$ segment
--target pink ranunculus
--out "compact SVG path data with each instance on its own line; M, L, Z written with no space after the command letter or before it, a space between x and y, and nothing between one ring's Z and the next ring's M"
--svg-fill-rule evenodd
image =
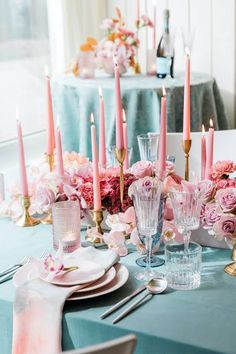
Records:
M223 212L234 212L236 209L236 188L225 188L227 189L218 190L215 197L216 202L218 203L221 208Z
M216 236L223 237L236 237L236 216L233 214L222 214L220 218L213 226L213 230L216 235Z
M36 192L36 198L39 206L43 211L47 211L55 201L56 199L55 193L50 189L42 185L39 185Z
M130 171L135 177L139 178L143 178L149 176L149 177L152 176L153 171L153 167L151 162L139 161L132 165L131 169L130 167Z
M218 209L218 205L216 203L212 202L213 203L207 203L205 207L205 216L204 220L207 226L208 226L212 227L220 218L221 217L217 210Z

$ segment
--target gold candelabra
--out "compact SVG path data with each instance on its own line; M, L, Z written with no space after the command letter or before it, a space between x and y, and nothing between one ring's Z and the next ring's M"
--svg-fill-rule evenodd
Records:
M48 225L52 224L52 213L51 209L50 209L45 217L40 219L40 221L42 224L46 224Z
M233 261L233 262L225 266L224 271L228 274L232 276L236 276L236 243L235 243L232 251L232 255L231 257Z
M191 147L191 139L186 139L188 140L183 140L183 148L185 156L185 180L188 181L189 179L189 154Z
M126 150L125 148L119 149L116 148L115 152L117 161L118 161L120 168L120 196L121 204L123 203L124 195L124 166L123 166L126 154Z
M54 152L50 154L46 153L45 152L47 163L48 161L49 167L50 172L52 172L54 168L55 164L55 157Z
M95 223L96 231L102 236L103 234L103 230L101 226L101 224L103 220L103 208L96 210L93 211L93 220ZM93 239L93 243L103 243L103 241L102 237L97 237L94 241Z
M30 217L29 210L31 204L30 201L30 196L23 196L22 198L22 202L23 212L21 216L17 219L15 223L17 226L24 227L36 226L37 225L40 223L40 220L35 218L31 216Z

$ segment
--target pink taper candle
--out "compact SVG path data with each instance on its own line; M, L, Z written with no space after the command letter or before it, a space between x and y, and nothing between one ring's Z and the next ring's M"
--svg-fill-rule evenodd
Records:
M96 134L96 128L94 122L94 117L92 113L91 116L91 133L92 151L92 155L93 175L93 185L94 205L94 210L96 211L100 209L101 209L101 201L100 182L99 172L98 159L97 143Z
M128 149L128 133L127 128L126 115L124 109L123 110L123 129L124 145L125 150L126 148L126 153L124 163L124 168L126 171L129 167Z
M102 167L106 168L106 150L105 131L105 125L104 106L104 101L101 87L99 87L99 130L100 135L99 136L99 162Z
M156 6L157 5L153 4L153 49L156 49Z
M45 66L46 87L47 93L47 139L47 154L49 155L53 154L55 147L55 133L54 128L53 109L52 104L51 89L50 76L49 78L47 66Z
M18 138L19 158L20 175L21 185L21 192L22 196L26 197L29 195L28 190L28 185L26 169L25 160L24 148L23 141L21 124L19 120L18 121L19 118L18 111L16 112L17 124L17 134Z
M159 148L158 167L159 167L160 177L163 178L166 167L166 133L167 129L166 126L166 93L164 85L163 87L163 95L161 99L161 114L160 129Z
M183 122L183 140L190 140L190 54L188 48L186 48L186 59L185 78L184 97L184 103Z
M210 120L210 126L208 134L207 150L206 171L205 178L208 179L209 179L211 173L211 169L213 164L213 159L214 141L214 133L213 122L211 118Z
M122 121L123 123L122 114L122 103L120 85L120 74L119 67L116 60L115 56L113 57L114 61L114 65L115 81L115 96L116 116L116 147L119 151L120 150L124 148L123 130Z
M56 163L57 173L60 178L63 178L64 176L64 170L63 157L62 146L61 137L61 133L59 123L59 116L57 116L57 122L56 139Z
M206 145L205 132L205 128L203 124L202 125L202 129L201 146L201 180L203 180L205 179L206 163Z
M136 18L138 22L140 19L140 0L136 0Z

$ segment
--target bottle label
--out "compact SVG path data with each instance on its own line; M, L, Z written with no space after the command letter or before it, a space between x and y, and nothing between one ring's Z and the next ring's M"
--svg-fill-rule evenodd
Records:
M168 64L168 58L162 57L157 57L156 61L157 69L157 73L162 75L166 75L170 73L170 68Z

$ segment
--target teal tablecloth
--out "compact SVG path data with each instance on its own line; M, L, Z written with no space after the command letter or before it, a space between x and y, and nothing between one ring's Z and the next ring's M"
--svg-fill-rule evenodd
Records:
M96 124L98 121L98 105L99 107L98 87L102 86L105 103L106 129L106 138L107 146L115 145L115 121L114 88L114 79L110 77L101 77L91 80L85 80L77 78L71 75L65 75L54 79L52 84L54 112L60 114L63 142L64 149L68 151L77 151L91 158L90 125L90 113L94 112ZM137 135L142 133L159 131L160 103L163 83L169 89L167 101L167 124L169 132L181 132L183 124L183 111L184 79L183 75L177 75L174 82L170 85L164 81L153 76L141 76L123 76L121 79L122 101L127 117L129 145L133 147L134 151L133 156L133 162L137 161L139 157L137 141ZM209 125L209 119L213 117L215 129L227 129L228 126L224 108L220 93L215 80L204 74L192 74L191 83L191 131L201 131L201 125L203 122L207 128Z
M74 302L65 304L63 320L63 350L81 347L118 337L128 333L133 333L137 335L138 339L136 354L204 354L208 353L235 354L236 350L236 337L235 333L236 317L235 295L236 291L236 278L231 277L224 273L223 268L230 258L230 250L204 248L203 255L202 284L200 288L192 291L169 291L165 294L155 296L131 314L116 325L112 325L112 320L117 313L104 320L100 320L100 316L103 311L128 294L138 285L134 278L134 273L137 268L135 261L137 254L133 252L121 260L127 265L130 272L129 280L123 287L115 292L99 298ZM51 230L49 226L41 225L34 228L22 229L17 227L7 220L1 219L0 224L0 270L16 262L26 255L38 255L46 248L51 246ZM12 324L12 308L14 296L14 289L12 281L0 284L0 354L11 354Z

